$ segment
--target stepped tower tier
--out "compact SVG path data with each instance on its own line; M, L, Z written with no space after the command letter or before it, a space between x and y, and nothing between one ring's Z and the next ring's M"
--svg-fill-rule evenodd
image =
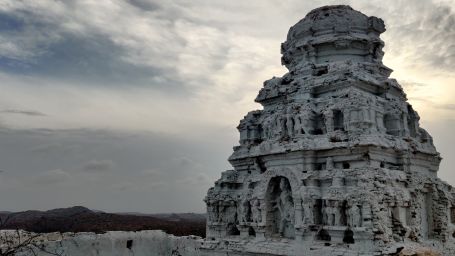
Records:
M384 22L379 18L367 16L347 6L323 6L312 11L290 29L286 41L281 45L282 63L290 71L284 75L267 80L255 100L264 108L250 112L239 123L240 140L229 160L234 169L223 172L221 177L209 191L205 199L208 215L205 251L212 255L227 251L234 255L332 255L333 250L352 255L383 255L398 248L398 243L406 242L440 248L455 236L455 209L454 190L436 177L441 159L433 144L432 138L419 124L419 115L407 101L406 95L397 81L389 77L392 70L382 64L384 42L379 37L385 30ZM446 246L444 250L453 250Z

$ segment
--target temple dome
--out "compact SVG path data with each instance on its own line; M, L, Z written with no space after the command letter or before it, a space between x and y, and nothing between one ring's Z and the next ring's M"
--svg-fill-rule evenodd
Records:
M331 33L341 24L349 25L350 28L363 31L367 31L369 23L368 22L368 17L362 13L353 9L349 6L343 5L336 5L334 6L326 6L315 9L309 13L301 20L292 27L290 29L287 38L289 40L300 37L306 33L317 34Z
M360 12L353 9L349 6L343 5L335 5L333 6L326 6L315 9L309 13L300 21L290 28L288 33L286 42L282 43L283 64L290 68L304 61L318 63L335 61L347 59L362 61L379 62L383 59L380 53L384 43L380 40L379 35L385 31L385 27L384 23L381 19L374 17L369 17Z

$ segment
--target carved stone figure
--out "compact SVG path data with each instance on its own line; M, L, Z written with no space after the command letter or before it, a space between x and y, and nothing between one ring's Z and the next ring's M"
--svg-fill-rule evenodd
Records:
M330 211L329 207L325 201L322 206L322 224L326 225L330 225L330 219L329 215L331 214Z
M228 223L233 223L233 224L237 223L237 211L236 202L232 200L227 200L225 201L220 201L219 204L219 222Z
M352 203L348 209L347 215L348 217L348 225L352 227L360 227L361 225L361 214L360 209L358 205L354 203Z
M275 128L276 128L275 132L276 136L281 137L282 137L286 136L287 132L286 123L287 119L285 115L277 115L275 121Z
M257 223L261 223L262 221L262 214L261 203L259 199L255 198L254 198L251 200L252 204L252 216L253 222Z
M286 110L286 121L287 135L290 136L294 136L295 116L294 110L292 106L288 106Z
M228 207L226 207L224 202L222 201L218 201L218 222L224 222L226 221L225 216L226 208Z
M333 207L334 218L334 222L333 222L335 226L341 226L342 217L341 216L341 206L339 201L335 201L334 200L332 208Z
M293 225L294 221L294 213L295 215L294 205L290 189L284 179L281 179L279 187L280 189L280 193L279 197L277 197L276 207L277 207L280 214L280 219L278 220L279 226L279 234L284 235L285 230L289 225Z
M231 200L230 202L229 200L229 206L226 208L226 212L225 213L227 218L226 219L228 223L238 223L237 212L237 206L235 201Z
M208 221L211 222L217 222L219 219L218 212L219 214L218 206L218 202L215 201L211 199L210 198L207 202L207 209Z
M296 115L294 121L295 121L294 128L294 134L310 134L310 132L313 128L312 118L312 114L311 111L300 110Z
M305 207L303 208L304 210L304 223L307 224L314 224L314 201L310 198L308 198L304 203Z
M237 212L239 222L242 223L250 222L251 220L251 209L250 200L249 200L245 197L243 198L242 198L238 204L237 211L238 209L238 214Z
M264 119L262 127L263 127L263 132L265 140L266 139L271 139L274 137L275 129L275 116L273 115L269 115Z
M326 164L326 168L327 170L331 170L335 168L334 167L333 158L331 157L327 157Z
M314 202L311 196L310 192L305 185L302 185L299 191L301 200L302 216L302 223L305 224L314 224Z
M327 225L331 226L335 226L337 224L339 215L338 216L338 211L336 207L336 202L332 201L326 201L325 211L327 216Z

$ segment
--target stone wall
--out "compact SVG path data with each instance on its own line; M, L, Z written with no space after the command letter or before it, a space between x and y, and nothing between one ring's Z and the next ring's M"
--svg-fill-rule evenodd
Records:
M167 234L159 230L151 230L149 231L132 232L112 231L103 234L85 233L66 233L62 234L56 233L44 234L37 239L45 250L34 250L37 256L47 256L52 255L43 251L56 253L62 256L153 256L197 256L201 255L199 249L203 240L199 237L178 237ZM18 253L17 256L36 256L32 252L28 251L24 253Z

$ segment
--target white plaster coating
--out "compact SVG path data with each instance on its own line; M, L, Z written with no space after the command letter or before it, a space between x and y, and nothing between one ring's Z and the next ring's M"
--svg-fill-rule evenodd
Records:
M149 231L132 232L112 231L103 234L85 233L54 233L44 234L36 239L38 244L43 245L47 252L55 252L63 256L160 256L200 256L199 248L202 243L202 238L193 236L183 237L177 237L165 233L159 230L151 230ZM25 253L18 252L16 256L49 256L50 254L36 249L34 254L29 251Z
M326 6L314 10L290 29L286 40L282 45L282 63L290 70L282 77L275 77L265 82L256 99L264 108L249 112L238 126L240 142L229 159L234 169L223 172L221 177L208 192L206 199L208 216L207 237L201 250L208 255L410 255L420 252L429 255L455 255L455 189L437 178L437 173L441 159L433 144L432 138L419 124L420 117L407 101L406 95L397 81L389 77L392 70L382 64L384 42L379 37L385 30L384 22L379 18L367 16L347 6Z

